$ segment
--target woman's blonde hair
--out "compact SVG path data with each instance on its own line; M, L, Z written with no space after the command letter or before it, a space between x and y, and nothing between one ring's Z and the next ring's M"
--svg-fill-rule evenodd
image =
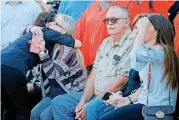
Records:
M66 34L66 35L70 35L73 36L75 29L75 25L76 27L75 21L71 16L64 14L57 14L55 17L55 19L60 16L62 17L64 22L62 23L62 27L67 31Z
M64 14L58 14L54 17L56 18L60 16L64 17L63 18L63 22L64 21L62 24L62 25L67 32L66 34L69 35L73 36L75 29L75 24L76 26L75 21L71 16ZM85 74L86 75L87 75L87 71L85 66L84 63L84 58L80 50L76 48L74 48L76 56L77 56L77 59L80 63L81 67L82 67ZM59 44L55 44L54 49L58 47L59 46L61 46Z

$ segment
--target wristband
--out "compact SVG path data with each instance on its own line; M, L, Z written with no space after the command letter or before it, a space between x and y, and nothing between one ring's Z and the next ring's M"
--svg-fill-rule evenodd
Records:
M134 104L133 103L130 97L129 96L127 97L130 101L130 104Z

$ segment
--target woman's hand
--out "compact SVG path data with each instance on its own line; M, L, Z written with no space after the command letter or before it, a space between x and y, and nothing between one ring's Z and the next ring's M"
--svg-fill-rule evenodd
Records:
M139 27L138 25L139 32L144 31L146 31L148 27L149 23L149 19L146 17L142 18L139 20Z
M40 27L34 26L33 26L29 29L33 34L34 35L39 35L43 36L43 33Z
M75 38L75 43L74 47L76 48L80 48L82 45L81 41L80 41L76 39Z
M110 98L106 101L105 102L106 106L111 105L116 106L116 105L119 101L119 100L123 98L121 95L114 94L108 97Z
M139 19L138 23L139 22L138 26L137 24L138 32L135 38L133 48L137 45L141 45L145 43L145 38L146 34L149 34L147 33L146 32L148 28L149 23L149 19L146 17L143 18Z
M35 35L31 38L33 38L31 41L30 52L36 53L39 54L40 52L45 50L45 42L42 35Z
M118 103L116 107L116 108L128 105L131 103L130 99L127 97L121 97L123 98L119 99Z

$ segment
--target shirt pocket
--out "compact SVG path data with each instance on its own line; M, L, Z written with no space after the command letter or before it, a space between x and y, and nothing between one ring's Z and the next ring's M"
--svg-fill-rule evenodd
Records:
M28 26L34 23L34 19L35 21L32 10L22 10L18 16L17 15L18 19L17 17L19 23L21 23L23 25Z

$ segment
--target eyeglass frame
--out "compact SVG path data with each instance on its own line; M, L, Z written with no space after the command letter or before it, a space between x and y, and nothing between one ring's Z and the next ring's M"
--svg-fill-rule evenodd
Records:
M54 24L63 29L66 30L65 28L58 24L58 21L57 23L55 19L53 20Z
M106 26L109 22L109 20L112 24L116 24L117 22L118 20L123 19L128 19L123 17L115 18L117 17L113 17L109 18L105 18L103 21L105 25L106 23ZM116 21L116 22L112 22L111 19L115 19ZM108 23L107 21L108 19Z

